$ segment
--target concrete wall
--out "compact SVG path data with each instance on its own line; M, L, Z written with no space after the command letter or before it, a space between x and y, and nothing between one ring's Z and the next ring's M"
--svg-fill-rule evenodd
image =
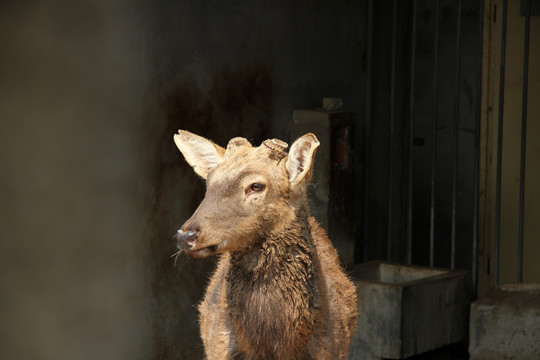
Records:
M143 260L146 252L140 239L141 223L138 214L137 182L141 150L142 100L144 92L143 64L140 55L141 36L139 3L134 1L99 1L3 2L0 8L0 33L2 48L0 64L0 189L1 194L0 307L0 357L6 359L107 359L136 358L149 353L151 329L143 308L147 301L146 288L151 279Z
M361 112L364 23L364 2L351 1L281 1L270 3L247 1L222 2L189 0L173 2L129 1L77 1L58 0L45 3L28 1L0 5L0 33L3 54L0 60L0 188L2 192L0 211L2 221L0 317L0 358L63 359L96 359L201 358L202 350L196 322L195 304L200 300L214 259L198 261L179 258L176 267L170 257L175 251L174 232L192 212L204 193L204 184L193 175L172 143L172 134L179 128L191 129L224 145L230 137L241 135L257 143L272 136L288 140L288 123L293 109L318 106L323 96L343 97L346 109Z

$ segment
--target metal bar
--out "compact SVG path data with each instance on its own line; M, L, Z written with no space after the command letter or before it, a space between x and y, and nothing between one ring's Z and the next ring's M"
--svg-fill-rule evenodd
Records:
M415 91L416 49L416 22L417 0L413 0L412 17L411 46L410 71L409 108L410 127L409 130L410 133L409 144L408 185L409 187L408 192L408 225L407 248L406 250L407 254L407 263L412 264L412 237L413 215L413 163L414 119L415 111L414 107L415 103L414 89Z
M374 0L367 0L367 21L366 31L367 41L366 77L365 82L366 86L365 95L365 102L364 141L364 185L363 224L363 252L362 256L365 263L369 258L368 251L370 220L370 180L371 148L370 135L371 137L372 96L373 40L373 10Z
M459 0L457 7L456 50L456 78L454 114L453 141L453 153L452 176L452 217L451 240L451 258L450 265L453 270L455 268L456 246L456 232L457 194L457 179L459 147L459 120L460 98L460 86L461 74L460 70L461 50L461 18L462 0Z
M523 74L522 112L521 148L520 177L519 219L518 250L518 282L522 284L523 278L523 251L524 229L524 214L525 192L526 151L527 112L528 94L528 81L529 59L530 35L530 0L525 0L528 2L527 7L527 12L525 15L525 36L524 51Z
M500 269L500 236L501 214L501 191L502 169L503 134L503 123L505 75L507 24L507 16L508 0L503 0L502 18L501 49L500 59L499 100L498 112L499 118L498 126L497 147L496 192L496 203L495 226L494 251L494 282L496 286L499 283Z
M473 296L477 297L478 281L478 257L479 213L479 202L480 166L480 143L481 139L480 134L481 130L482 88L482 75L483 53L483 36L484 14L484 0L481 0L479 10L478 47L478 59L476 92L478 101L476 108L475 123L475 135L474 158L474 197L473 230L472 253L472 262L471 266L472 278Z
M435 196L436 184L435 180L436 166L437 138L438 101L438 78L439 34L440 26L439 22L440 16L440 0L437 0L435 7L435 20L434 43L433 72L433 103L432 126L432 138L431 161L431 186L430 223L430 229L429 262L430 266L434 267L435 231Z
M389 155L389 174L388 197L388 228L387 251L387 260L392 260L392 238L393 216L393 166L394 158L393 160L394 143L395 111L395 97L396 75L396 58L397 16L397 0L393 0L392 31L392 44L391 67L391 81L390 104Z

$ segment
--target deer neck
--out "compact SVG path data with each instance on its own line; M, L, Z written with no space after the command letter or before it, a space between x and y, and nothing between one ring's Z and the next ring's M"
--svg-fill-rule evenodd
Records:
M239 346L247 351L265 351L260 345L271 346L275 349L292 345L297 348L304 341L294 334L309 334L313 327L316 298L314 264L314 245L306 212L302 218L287 225L283 230L271 232L250 248L240 252L231 253L229 272L227 276L227 299L232 320L238 336ZM290 355L285 353L281 355L286 357Z
M242 272L250 276L246 279L252 281L267 278L273 276L275 271L284 271L287 276L289 271L298 271L298 263L302 264L302 269L311 273L312 268L312 259L314 248L314 244L308 219L309 213L308 209L303 207L297 211L294 220L287 223L264 234L254 241L252 241L250 246L231 253L231 272Z

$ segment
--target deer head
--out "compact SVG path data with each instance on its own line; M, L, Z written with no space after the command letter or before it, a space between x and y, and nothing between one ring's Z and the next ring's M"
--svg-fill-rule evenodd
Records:
M205 197L195 212L177 232L178 247L192 257L205 257L213 254L239 250L250 246L256 241L263 240L267 234L280 231L297 218L298 211L304 207L307 211L306 188L311 179L314 155L319 143L313 134L306 134L294 142L288 155L286 151L288 145L279 139L266 140L258 147L254 147L244 138L232 138L225 149L204 138L183 130L173 136L176 145L197 174L206 180L206 193Z

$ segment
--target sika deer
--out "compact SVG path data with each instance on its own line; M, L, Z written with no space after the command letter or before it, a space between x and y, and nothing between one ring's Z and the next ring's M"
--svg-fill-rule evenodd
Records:
M196 173L206 180L207 187L206 196L190 219L178 230L177 239L179 249L195 259L222 253L199 309L201 334L207 359L345 359L354 332L357 314L355 289L341 268L337 253L325 233L309 214L306 190L311 178L314 155L319 143L314 134L307 134L298 139L286 154L287 144L277 139L267 140L259 147L254 147L244 138L231 139L226 150L208 140L184 130L174 136L174 141Z

